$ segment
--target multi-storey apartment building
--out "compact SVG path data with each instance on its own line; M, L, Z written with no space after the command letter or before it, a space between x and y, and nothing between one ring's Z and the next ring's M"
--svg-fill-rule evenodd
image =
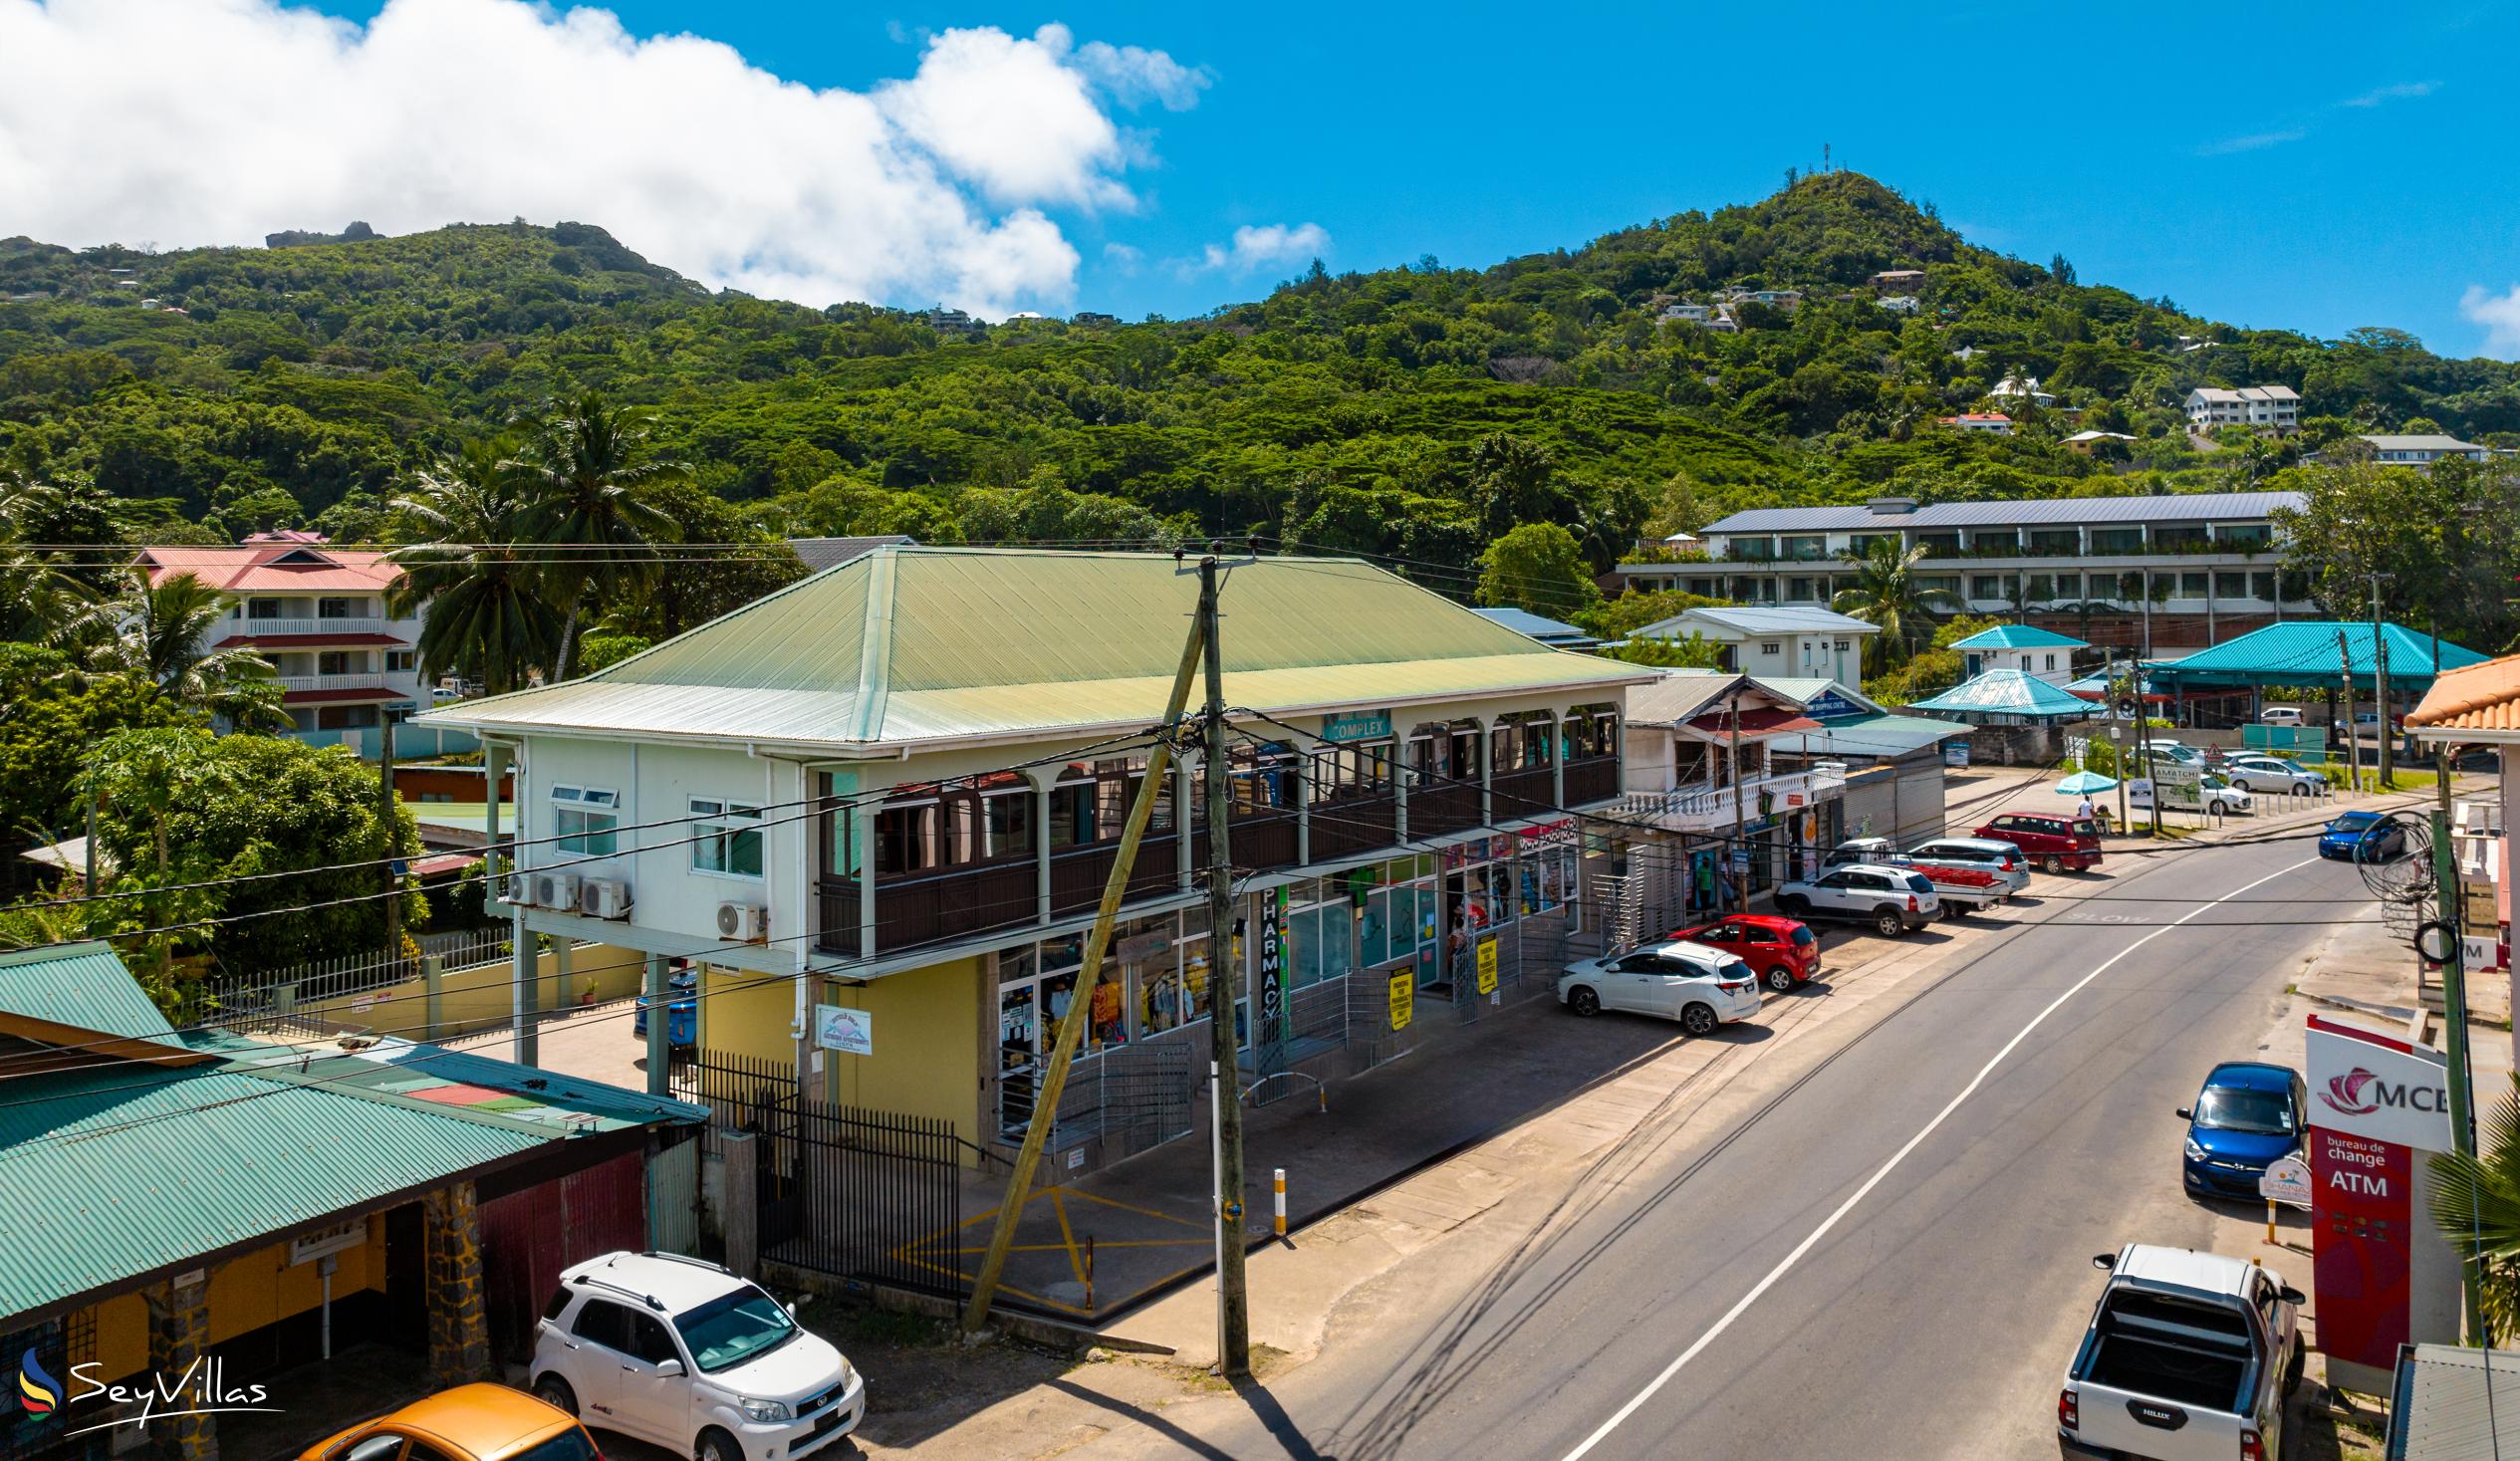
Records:
M227 614L210 632L210 647L250 646L274 665L284 690L284 704L303 737L334 743L346 737L363 744L386 715L404 716L424 701L416 659L423 614L395 615L385 601L402 572L379 552L334 548L317 534L285 532L256 535L238 547L143 547L135 561L155 585L187 572L232 599Z
M1883 497L1855 506L1747 509L1699 529L1708 561L1623 564L1618 575L1636 590L1673 589L1758 606L1826 606L1855 573L1846 558L1882 541L1926 551L1917 569L1926 587L1950 593L1972 611L2021 618L2098 644L2142 647L2151 652L2210 644L2283 618L2314 616L2306 590L2283 571L2271 516L2278 507L2300 507L2298 492L2248 492L1922 504L1908 498Z
M2243 425L2263 430L2290 431L2299 425L2300 396L2293 388L2282 384L2266 386L2220 387L2196 387L2185 397L2184 408L2192 428L2203 431L2224 425Z
M696 966L701 1050L792 1069L809 1095L943 1120L980 1148L1021 1140L1057 1024L1078 999L1084 942L1141 785L1198 587L1171 556L884 546L588 677L451 706L418 719L481 734L496 759L514 758L522 869L511 890L521 932L591 940ZM1231 568L1223 590L1222 658L1234 743L1225 766L1176 761L1134 863L1054 1140L1076 1170L1185 1132L1217 1010L1228 1012L1252 1079L1364 1069L1407 1049L1417 1030L1474 1017L1502 979L1554 977L1594 876L1587 812L1621 799L1624 692L1656 671L1553 648L1358 561L1277 559ZM1237 911L1229 929L1208 923L1208 777L1227 779Z

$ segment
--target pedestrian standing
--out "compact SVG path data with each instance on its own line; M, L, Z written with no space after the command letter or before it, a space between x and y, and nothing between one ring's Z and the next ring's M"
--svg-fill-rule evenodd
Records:
M2095 805L2087 793L2081 797L2076 810L2077 819L2089 820L2095 817Z

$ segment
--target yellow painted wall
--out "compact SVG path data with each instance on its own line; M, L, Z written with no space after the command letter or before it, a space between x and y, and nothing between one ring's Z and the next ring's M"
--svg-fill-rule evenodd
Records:
M879 978L860 988L829 984L822 1002L871 1012L873 1055L824 1052L827 1091L837 1101L950 1120L966 1140L975 1140L981 1090L980 957L972 957Z
M290 1265L288 1244L282 1243L224 1262L210 1275L208 1299L212 1342L217 1343L319 1308L323 1298L318 1262ZM148 1367L148 1309L142 1293L133 1292L112 1297L92 1307L96 1339L94 1376L110 1382L144 1370ZM381 1213L368 1217L368 1242L339 1253L332 1291L336 1302L366 1290L385 1289L384 1225Z
M101 1367L90 1374L109 1383L147 1368L148 1315L145 1301L137 1292L110 1298L92 1308L96 1339L95 1358ZM83 1387L73 1384L74 1392Z
M774 1062L793 1072L796 1047L791 1033L795 1014L795 982L754 972L709 965L702 969L701 1029L703 1047L710 1052Z
M442 971L440 982L440 1027L433 1033L425 1029L424 981L417 978L355 995L299 1005L299 1012L327 1021L365 1026L413 1039L442 1039L508 1023L512 1016L513 961L503 960ZM558 952L543 951L537 959L537 1006L547 1010L581 1002L591 988L600 1003L637 994L643 978L643 956L632 950L591 943L572 950L570 975L564 984L559 975Z

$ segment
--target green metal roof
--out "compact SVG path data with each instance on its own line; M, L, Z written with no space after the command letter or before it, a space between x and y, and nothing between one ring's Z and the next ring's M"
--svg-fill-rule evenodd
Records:
M2016 668L1994 668L1932 697L1911 703L1909 709L1955 714L2007 715L2063 719L2085 719L2098 712L2094 704Z
M1799 735L1794 749L1808 748L1815 756L1892 759L1967 733L1970 727L1954 722L1884 713L1824 722L1824 729Z
M1168 555L885 546L583 679L450 706L415 720L501 733L539 729L844 749L1062 733L1145 724L1160 716L1196 601L1198 580ZM1226 699L1274 715L1518 691L1613 690L1653 677L1639 667L1550 648L1397 577L1354 560L1278 558L1230 569L1222 591Z
M1954 642L1948 647L1962 651L2010 648L2069 648L2090 647L2086 641L2039 627L2023 624L2001 624Z
M0 1315L16 1314L161 1271L233 1245L278 1237L318 1219L581 1136L654 1122L704 1120L705 1109L472 1055L397 1040L320 1055L211 1032L168 1041L207 1061L173 1067L124 1059L14 1078L0 1118ZM137 988L116 962L113 970L136 996Z
M144 1040L172 1040L171 1026L107 943L94 941L53 948L38 948L0 954L0 1012L100 1034Z
M2268 685L2312 687L2336 685L2348 671L2358 686L2371 688L2375 680L2375 628L2369 621L2285 620L2150 668L2151 678L2163 688L2228 688ZM2385 625L2392 690L2421 690L2433 681L2435 638L2391 621ZM2446 670L2481 662L2488 656L2446 640L2438 640L2439 667ZM2341 660L2338 638L2341 631L2347 643Z

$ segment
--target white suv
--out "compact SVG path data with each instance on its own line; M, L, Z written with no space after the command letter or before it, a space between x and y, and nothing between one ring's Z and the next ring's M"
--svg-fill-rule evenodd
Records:
M864 1416L864 1380L834 1346L798 1326L791 1312L757 1286L716 1265L668 1254L619 1252L568 1268L538 1327L532 1369L534 1394L589 1423L655 1443L699 1461L786 1461L814 1453L852 1432Z
M1777 889L1775 903L1781 914L1799 919L1836 918L1870 923L1886 937L1930 924L1940 912L1940 894L1931 881L1910 868L1871 863L1855 863L1827 869L1812 879L1786 882Z

